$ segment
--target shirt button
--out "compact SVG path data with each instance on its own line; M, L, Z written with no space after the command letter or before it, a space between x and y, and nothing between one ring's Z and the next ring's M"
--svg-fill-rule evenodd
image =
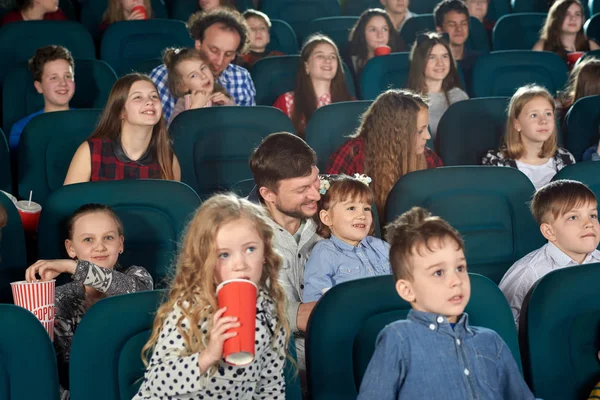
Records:
M464 370L464 374L467 376L469 376L470 372L469 370L465 368Z
M304 289L304 285L302 283L300 286L302 290Z
M430 324L429 326L430 330L435 330L435 325L434 324Z
M460 339L456 339L456 344L460 346L461 344L461 343Z
M439 323L443 323L444 321L443 317L439 316L437 319L438 324Z
M301 254L298 254L298 258L301 258L302 257Z

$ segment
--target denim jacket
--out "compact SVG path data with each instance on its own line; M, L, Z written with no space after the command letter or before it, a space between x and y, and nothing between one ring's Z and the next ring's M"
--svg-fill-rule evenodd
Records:
M507 346L496 332L485 328L469 326L467 313L462 314L453 329L445 317L436 314L411 310L406 320L397 321L384 328L378 336L375 351L362 381L358 400L426 399L443 398L447 400L493 400L533 400L534 397L524 381L513 357Z

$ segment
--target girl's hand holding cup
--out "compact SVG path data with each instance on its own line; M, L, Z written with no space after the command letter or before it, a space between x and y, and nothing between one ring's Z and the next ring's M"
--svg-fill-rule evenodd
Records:
M141 5L138 5L131 10L131 12L127 18L127 20L144 20L148 19L147 13L145 7Z
M228 308L223 307L214 314L212 328L209 334L209 342L207 348L200 353L199 360L199 366L201 374L205 373L211 366L220 361L223 355L223 345L226 340L237 335L237 332L226 332L231 329L239 327L240 324L237 317L223 317L223 315Z
M25 280L29 283L38 281L37 280L36 274L40 276L40 281L49 281L54 279L62 273L67 273L74 274L76 270L77 262L73 260L65 259L60 259L56 260L39 260L28 268L25 273Z

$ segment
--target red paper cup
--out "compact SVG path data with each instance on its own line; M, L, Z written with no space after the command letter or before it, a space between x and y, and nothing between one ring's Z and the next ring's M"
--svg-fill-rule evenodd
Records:
M36 232L38 227L39 219L42 208L39 204L32 201L30 205L28 200L20 200L15 205L21 218L22 224L24 229L28 234L32 234Z
M132 13L137 11L138 12L142 14L144 20L148 19L148 16L146 8L142 5L138 5L138 6L133 7L131 11Z
M11 282L11 287L15 305L22 307L32 312L40 321L47 331L53 342L55 307L55 280L50 281L43 281L27 283L26 281Z
M572 52L567 54L568 61L569 65L573 66L585 53L583 52Z
M375 56L381 56L388 55L391 53L391 49L390 47L386 45L382 45L375 48L374 51Z
M226 362L232 365L241 366L249 364L254 360L255 352L256 305L257 293L257 286L249 280L245 279L233 279L221 283L217 288L218 304L219 308L228 307L224 315L237 317L240 326L227 332L238 332L237 336L231 338L225 341L223 348L223 355Z

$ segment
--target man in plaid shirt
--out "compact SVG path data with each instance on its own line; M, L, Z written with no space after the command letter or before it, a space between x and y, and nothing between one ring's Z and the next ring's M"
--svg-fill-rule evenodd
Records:
M237 54L241 54L245 52L248 45L248 29L243 18L238 12L225 9L217 9L207 13L196 13L190 19L188 25L191 37L195 39L195 48L204 52L208 55L212 72L216 79L227 91L238 105L254 106L256 91L249 73L246 69L230 63L235 59ZM170 93L167 83L168 75L164 64L157 67L149 74L157 87L163 107L164 119L169 120L174 108L176 100Z

